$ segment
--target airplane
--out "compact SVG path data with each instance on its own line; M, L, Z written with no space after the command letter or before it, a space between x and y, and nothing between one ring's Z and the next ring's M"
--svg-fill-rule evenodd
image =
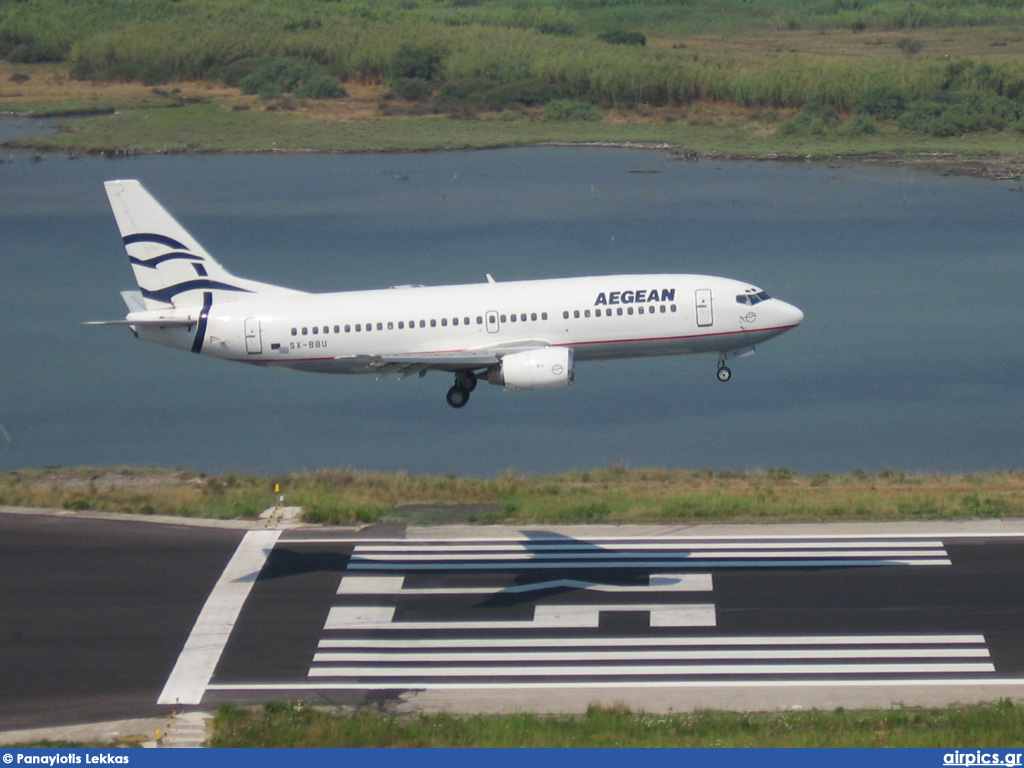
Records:
M498 282L488 274L484 283L434 286L405 285L375 290L311 293L233 276L208 253L137 180L105 181L105 189L139 289L121 293L128 310L125 319L87 324L128 326L137 338L202 355L268 367L337 374L420 375L436 369L455 376L446 398L451 408L462 408L481 379L510 391L555 389L573 384L577 362L717 352L717 379L728 382L732 374L725 362L755 352L755 346L798 326L804 318L801 310L748 283L724 277L681 274L628 274Z

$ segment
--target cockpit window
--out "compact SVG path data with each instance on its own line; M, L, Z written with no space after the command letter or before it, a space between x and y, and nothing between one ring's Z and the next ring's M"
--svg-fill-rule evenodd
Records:
M769 299L770 297L764 290L750 289L743 294L737 295L736 299L738 303L752 306Z

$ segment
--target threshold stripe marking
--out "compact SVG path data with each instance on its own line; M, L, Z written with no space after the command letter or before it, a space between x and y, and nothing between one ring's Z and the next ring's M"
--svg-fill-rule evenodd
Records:
M240 611L279 536L282 531L249 531L243 538L210 594L200 613L169 677L157 701L161 705L195 705L200 703L209 684Z
M378 576L344 575L337 591L338 595L408 595L413 596L436 595L492 595L525 593L560 588L621 593L644 592L707 592L713 589L711 574L673 574L664 573L650 576L647 585L618 585L571 579L561 579L498 587L460 587L408 588L404 586L406 576Z
M525 682L520 681L443 683L437 682L410 684L408 688L439 690L488 690L572 688L591 689L612 688L617 689L640 688L802 688L897 687L918 686L923 687L954 686L958 688L968 686L1024 686L1024 678L932 678L903 678L807 680L791 679L687 680L636 680ZM377 682L333 682L324 680L308 683L262 683L210 684L209 690L232 691L307 691L330 690L390 690L404 686L393 681Z
M754 542L712 541L690 542L666 539L656 542L635 542L626 540L614 542L624 550L690 551L732 549L753 550L774 550L784 546L789 549L856 548L876 548L889 550L895 547L922 549L938 549L944 547L941 541L915 541L901 542L865 540L838 543L834 541L808 541L778 542L762 541ZM491 543L483 541L469 544L444 544L435 546L400 544L389 545L379 544L356 544L360 553L414 553L443 548L445 552L535 552L541 552L545 550L588 551L594 554L613 553L616 549L604 549L600 545L577 540L568 541L554 540L523 540L509 543Z
M614 560L639 557L638 553L627 551L551 552L514 551L493 553L439 553L363 554L362 548L358 548L352 559L358 562L413 562L432 561L443 558L446 563L456 563L466 561L518 561L528 557L530 562L556 560L572 561L577 560ZM781 549L767 552L762 555L777 558L813 557L830 559L844 557L873 558L886 560L940 554L933 552L902 549L896 550L874 549L832 549L812 551L793 549ZM675 557L690 560L718 558L751 558L752 553L739 550L724 550L705 552L690 548L673 551L667 548L662 548L651 557Z
M646 568L786 568L875 566L951 566L951 560L947 557L913 559L893 558L863 559L839 558L808 558L785 560L770 559L767 555L761 559L723 560L690 560L684 556L668 560L654 559L621 560L605 559L597 556L585 561L552 560L539 562L534 560L482 561L471 563L453 563L440 560L436 562L372 561L353 556L347 567L349 571L448 571L471 570L506 570L513 568L518 570L604 568L640 569Z
M630 612L644 611L650 613L650 626L655 627L710 627L716 625L715 605L711 604L677 605L653 604L617 604L613 605L537 605L532 619L514 620L442 621L393 621L395 606L331 607L324 630L370 630L387 629L410 630L509 629L538 628L598 628L601 611Z
M759 660L838 659L892 659L991 658L986 648L940 648L812 649L758 650L610 650L517 651L480 652L468 647L458 651L440 652L426 649L410 652L332 651L315 653L313 663L329 664L355 662L379 664L416 662L421 664L427 662L481 662L498 663L552 661L594 662L603 661L626 661Z
M686 676L740 675L747 676L764 675L897 674L901 673L942 674L994 673L994 666L991 662L941 663L906 664L867 663L859 664L830 663L814 664L697 664L571 666L553 665L538 665L526 667L464 666L455 667L429 666L383 666L317 667L309 670L308 677L350 677L363 679L384 678L397 678L402 681L401 687L415 684L433 687L433 683L422 678L494 677L499 678L544 677L558 678L567 677L628 677L634 679L656 676L680 675Z
M623 646L696 647L711 646L716 647L838 645L876 646L891 645L985 645L984 635L875 635L827 636L731 636L665 637L636 636L622 637L524 637L493 638L487 637L455 638L325 638L320 641L319 648L413 648L578 647L618 647Z

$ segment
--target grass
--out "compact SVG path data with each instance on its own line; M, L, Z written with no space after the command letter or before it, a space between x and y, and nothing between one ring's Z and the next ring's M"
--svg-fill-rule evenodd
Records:
M302 112L231 111L214 102L173 107L140 107L108 114L64 119L64 131L53 135L13 141L10 146L71 153L136 154L196 152L384 152L475 149L552 144L599 144L661 146L718 156L755 158L848 159L898 156L932 163L992 159L1019 154L1021 137L1010 132L966 135L955 140L906 135L894 129L863 137L820 135L780 136L774 132L780 117L771 115L742 119L716 105L691 105L683 119L647 122L616 114L601 122L547 122L524 117L513 121L495 118L466 120L445 116L401 117L335 122Z
M897 471L835 475L803 475L784 469L718 472L613 467L548 476L528 476L509 471L490 478L371 473L345 469L297 473L270 477L235 474L212 476L180 470L116 468L93 468L24 470L0 476L0 505L222 518L254 517L275 503L274 485L280 484L287 504L304 508L307 522L351 525L387 521L426 524L446 521L445 508L471 508L471 515L458 518L470 522L508 525L595 523L749 523L985 519L1024 517L1024 471L995 472L979 475L910 475Z
M996 704L928 709L806 711L777 713L740 713L705 711L664 715L635 713L623 708L590 708L581 716L548 716L526 713L500 716L431 714L401 717L369 710L340 715L301 705L269 704L253 711L223 704L214 721L213 747L583 747L745 747L768 748L797 747L853 747L978 748L999 744L1002 749L1024 746L1024 709L1007 700Z

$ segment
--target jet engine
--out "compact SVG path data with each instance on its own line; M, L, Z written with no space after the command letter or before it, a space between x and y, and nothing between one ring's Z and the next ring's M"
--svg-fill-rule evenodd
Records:
M560 347L543 347L505 356L498 366L489 370L487 376L488 383L504 386L507 391L524 390L551 389L568 386L574 382L574 357L572 349Z

